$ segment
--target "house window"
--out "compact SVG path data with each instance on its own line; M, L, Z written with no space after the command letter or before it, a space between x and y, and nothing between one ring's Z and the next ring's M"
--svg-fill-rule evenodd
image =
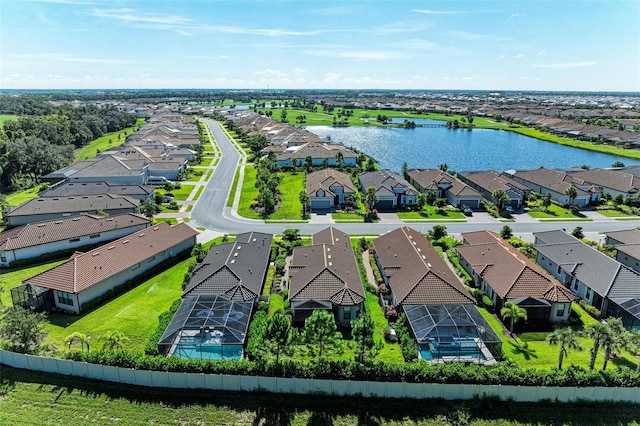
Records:
M80 238L72 238L74 239L69 239L70 244L71 243L78 242L80 241Z
M102 235L98 233L99 234L94 234L90 235L90 239L93 239L98 238Z
M579 282L575 279L575 276L573 279L573 287L574 291L577 291L579 286Z
M562 303L558 304L557 303L556 317L563 317L565 314L566 304Z
M586 293L585 295L585 299L590 300L591 298L591 292L592 292L591 288L587 287Z
M60 291L56 291L56 295L59 303L62 304L70 306L74 306L74 298L73 300L72 294L66 292Z
M557 274L560 274L561 272L561 268L560 264L557 268Z
M2 262L6 262L7 260L6 256L3 254L1 255L0 256L0 261Z
M154 261L156 257L154 256L152 256L152 257L148 259L147 263L150 263Z
M133 266L131 270L132 270L132 271L137 269L140 268L140 263L137 263L137 264Z
M351 307L349 306L345 307L344 308L343 318L346 320L350 320L351 318Z

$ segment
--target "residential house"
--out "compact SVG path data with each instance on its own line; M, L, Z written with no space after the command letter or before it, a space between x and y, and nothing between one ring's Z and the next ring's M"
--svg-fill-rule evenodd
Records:
M638 272L640 272L640 230L636 229L632 229L628 230L606 232L606 243L614 246L616 250L616 260L625 265Z
M87 215L70 217L41 222L36 222L9 229L0 233L0 266L10 266L12 262L35 258L47 254L66 251L89 245L93 245L117 239L144 229L150 225L150 220L140 215L131 213L106 217L102 216Z
M374 207L379 210L384 209L394 209L398 207L417 205L418 192L406 180L399 175L385 169L361 173L359 177L360 184L363 194L367 194L367 188L372 187L376 188L376 193L378 200Z
M128 197L120 197L108 194L92 195L69 197L36 198L26 202L12 209L4 215L9 226L17 226L30 223L57 219L74 216L91 214L96 215L106 214L111 216L120 214L139 213L139 201Z
M569 172L571 177L575 180L583 181L585 185L591 185L596 187L603 193L608 193L614 198L619 195L625 197L636 196L640 190L640 178L631 173L621 170L617 170L598 168L593 169L574 171Z
M569 187L575 186L577 195L572 203L582 207L586 206L592 201L598 201L601 197L601 192L597 189L589 185L585 186L583 182L576 181L568 174L555 170L547 169L541 166L540 169L520 171L506 171L513 179L529 187L534 191L542 195L550 194L552 199L564 205L569 204L571 200L565 192Z
M120 184L130 185L146 183L149 175L148 167L150 162L143 160L124 160L114 155L109 155L105 154L90 160L83 161L53 172L42 177L43 182L55 183L66 179L72 182L76 182L105 181Z
M124 196L143 201L154 197L154 187L140 184L126 185L101 181L91 182L74 182L62 181L39 194L40 198L65 197L71 197L91 195L111 194L117 196Z
M306 177L306 191L309 196L309 206L311 211L324 210L329 210L345 204L352 204L351 198L356 191L349 175L334 169L327 168L322 170L310 173Z
M39 309L50 310L56 308L77 314L83 312L83 305L103 296L166 260L192 248L196 241L197 232L184 223L172 226L162 222L156 225L106 244L85 253L76 253L67 261L55 267L24 280L21 285L11 290L13 305L31 306Z
M621 317L626 327L633 328L640 328L640 274L561 230L534 233L537 253L536 262L553 275L576 295L601 311L604 317L612 316Z
M330 310L335 316L338 323L348 325L351 321L356 319L363 310L365 295L349 236L334 227L330 227L313 235L313 245L296 247L293 252L293 256L289 268L290 283L289 288L289 298L294 315L294 322L302 322L316 309Z
M498 189L502 189L506 193L510 200L510 206L515 209L519 209L523 206L524 202L529 196L531 192L531 188L513 179L509 175L493 170L488 171L468 172L458 172L457 177L461 180L482 194L483 197L495 204L496 200L493 197L493 192Z
M482 195L470 186L457 179L451 175L439 169L413 169L407 171L407 181L411 184L420 192L425 192L429 190L435 191L438 198L446 198L449 203L454 206L466 205L473 209L479 209L481 206Z
M238 235L234 242L212 246L204 260L195 267L190 280L183 293L183 297L203 295L219 295L228 300L240 302L256 301L261 294L268 266L273 235L259 232L246 232Z
M343 166L356 166L357 154L341 145L336 144L313 142L309 142L303 145L285 146L269 146L262 151L265 153L272 151L276 153L276 162L281 166L291 165L304 166L307 157L311 157L313 166L324 166L336 167L339 165L338 154L342 154L342 162Z
M460 260L460 265L472 276L475 286L481 289L492 301L498 312L507 302L511 302L527 310L528 324L564 322L568 320L571 310L571 303L575 296L554 278L515 248L491 231L484 230L462 234L464 245L456 247Z

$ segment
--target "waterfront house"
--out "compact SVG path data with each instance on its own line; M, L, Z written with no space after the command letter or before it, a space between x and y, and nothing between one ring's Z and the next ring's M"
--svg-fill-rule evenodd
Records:
M513 179L529 187L534 191L542 195L550 194L552 199L564 205L569 204L571 200L565 192L569 187L575 186L577 195L572 203L582 207L586 206L592 201L598 201L601 197L601 191L588 184L574 179L566 173L559 171L540 167L539 169L508 172Z
M310 173L306 177L306 191L309 196L309 207L311 211L326 211L345 204L352 204L351 198L355 192L355 188L349 175L334 169L327 168L322 170Z
M368 172L364 172L359 175L359 179L362 193L366 195L367 189L372 186L376 189L376 194L378 198L378 202L373 207L380 210L385 209L394 209L398 207L417 205L418 192L406 180L399 175L386 169Z
M407 171L407 180L411 184L420 192L425 192L429 190L435 191L438 198L446 198L449 203L454 206L466 205L473 209L479 209L481 206L482 195L472 187L443 171L438 169L412 169Z
M498 189L504 190L510 199L510 206L515 209L521 208L524 202L529 196L531 192L531 188L512 179L509 175L493 170L488 171L466 172L458 173L457 177L461 180L482 194L483 197L495 204L496 200L493 197L493 192Z

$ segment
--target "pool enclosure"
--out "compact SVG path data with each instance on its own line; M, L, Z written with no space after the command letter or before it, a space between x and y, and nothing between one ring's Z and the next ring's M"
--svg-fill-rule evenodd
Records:
M421 358L434 363L445 362L471 362L489 365L494 363L501 355L501 340L492 329L473 304L464 304L462 305L404 305L403 308L418 346L418 350Z
M159 352L164 355L192 359L241 359L243 355L243 348L254 302L236 302L227 300L218 295L200 295L185 297L170 323L160 339L158 346Z

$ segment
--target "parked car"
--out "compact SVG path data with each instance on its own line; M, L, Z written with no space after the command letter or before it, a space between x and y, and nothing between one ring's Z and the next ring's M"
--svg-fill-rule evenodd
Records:
M461 210L465 216L472 216L473 214L473 212L471 208L467 205L463 204L462 206L461 204Z

